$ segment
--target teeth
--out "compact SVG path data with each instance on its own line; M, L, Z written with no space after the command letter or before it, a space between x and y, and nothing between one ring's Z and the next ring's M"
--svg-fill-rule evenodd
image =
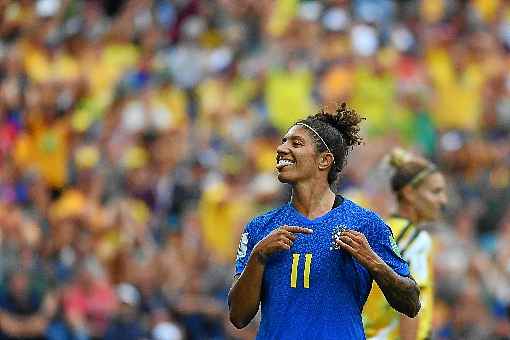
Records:
M278 165L283 166L292 165L294 162L287 160L280 160L278 163Z

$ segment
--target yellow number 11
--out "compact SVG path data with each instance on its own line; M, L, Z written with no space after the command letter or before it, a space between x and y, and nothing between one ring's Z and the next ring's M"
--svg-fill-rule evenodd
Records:
M291 280L290 284L292 288L296 288L297 284L297 275L299 263L300 255L302 255L298 253L294 253L292 257ZM303 282L304 288L309 288L310 284L310 274L312 255L310 252L305 255L305 263L303 277Z

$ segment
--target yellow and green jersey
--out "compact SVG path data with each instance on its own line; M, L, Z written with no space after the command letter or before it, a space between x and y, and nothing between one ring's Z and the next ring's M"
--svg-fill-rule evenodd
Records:
M432 261L433 245L432 240L428 232L417 228L408 220L400 217L392 217L386 221L392 230L394 236L402 256L409 264L411 274L419 285L421 292L420 296L421 304L421 309L418 315L419 319L418 334L417 339L421 340L430 338L432 319L433 297L433 265ZM401 315L389 305L378 285L374 281L372 284L372 289L363 310L363 322L367 339L378 340L396 340L400 339L400 331L399 324Z

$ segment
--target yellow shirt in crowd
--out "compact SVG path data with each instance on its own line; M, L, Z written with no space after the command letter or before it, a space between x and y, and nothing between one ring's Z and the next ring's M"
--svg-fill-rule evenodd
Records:
M265 86L266 103L268 108L270 122L282 132L286 131L291 124L300 119L315 112L315 105L311 96L314 78L313 74L307 68L297 68L293 70L274 69L268 72L267 80Z
M50 125L37 120L33 125L30 133L23 133L17 140L14 154L14 158L18 166L22 168L31 168L42 176L42 177L52 188L62 188L67 183L68 175L68 168L69 153L68 142L69 126L65 120L58 120Z
M437 97L435 103L432 107L431 113L434 120L440 129L449 128L455 128L471 130L476 130L479 125L482 112L482 99L481 94L485 79L485 75L480 65L468 61L462 70L456 70L456 67L448 51L440 48L429 49L426 55L426 62L429 74L435 89Z
M238 241L237 235L241 233L242 228L250 215L249 204L246 200L241 197L232 194L228 184L224 182L219 182L209 186L204 192L198 207L198 212L202 227L202 232L204 245L214 260L221 263L229 263L233 261L232 249L235 248Z

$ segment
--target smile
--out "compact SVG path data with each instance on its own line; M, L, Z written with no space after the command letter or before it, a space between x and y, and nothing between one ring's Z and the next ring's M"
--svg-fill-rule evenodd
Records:
M295 162L290 160L284 159L280 159L277 163L276 169L280 170L287 166L295 164Z

